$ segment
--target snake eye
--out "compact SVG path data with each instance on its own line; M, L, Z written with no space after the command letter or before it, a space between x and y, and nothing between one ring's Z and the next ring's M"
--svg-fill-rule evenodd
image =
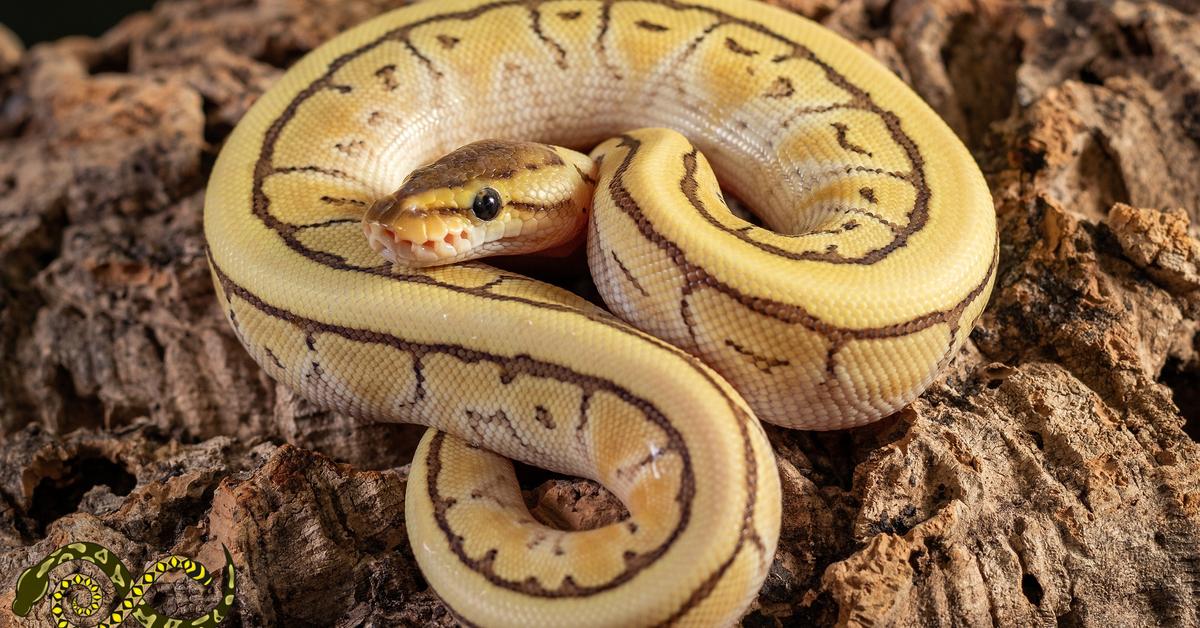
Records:
M502 204L500 196L498 192L491 188L484 188L478 192L473 201L472 209L474 214L481 220L489 221L495 218L499 212Z

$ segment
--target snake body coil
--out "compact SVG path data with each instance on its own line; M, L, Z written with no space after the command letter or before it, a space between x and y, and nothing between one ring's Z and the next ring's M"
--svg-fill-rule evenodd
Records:
M415 422L433 427L414 459L407 496L407 526L422 571L448 606L467 622L488 625L728 624L737 620L758 590L772 561L779 530L780 490L770 446L757 420L810 429L836 429L874 421L915 399L961 346L990 294L997 258L994 216L986 185L967 151L938 117L892 74L850 44L800 17L748 0L437 0L418 3L364 23L307 55L261 98L231 135L214 169L206 197L205 228L219 301L241 341L267 372L323 406L377 420ZM409 172L456 147L484 138L521 139L595 150L595 195L588 230L589 266L610 308L639 330L564 291L477 263L416 270L385 264L362 235L366 208L401 186ZM625 503L630 518L595 530L564 532L534 522L523 503L508 458L599 481ZM754 226L728 212L710 162L725 188L751 205L767 227Z

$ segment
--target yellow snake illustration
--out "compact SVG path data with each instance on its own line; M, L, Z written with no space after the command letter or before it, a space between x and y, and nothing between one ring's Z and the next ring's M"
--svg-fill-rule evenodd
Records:
M753 600L772 562L780 525L780 489L772 451L758 419L796 428L837 429L868 423L901 408L923 391L961 346L990 294L998 253L992 200L975 162L946 125L896 77L851 44L799 16L750 0L425 0L376 18L333 39L298 62L245 116L223 147L206 193L205 228L219 301L241 341L265 371L322 406L370 419L431 425L413 463L406 503L408 534L420 567L439 596L466 624L572 626L734 623ZM536 522L526 509L508 458L598 481L626 504L628 519L601 528L567 533ZM590 270L613 315L566 291L473 261L478 255L567 245L585 223ZM721 189L750 205L765 226L749 223L728 210Z
M162 575L172 572L182 572L195 581L206 587L213 583L213 575L203 565L185 556L173 555L156 561L142 574L135 578L121 560L106 547L91 542L74 542L58 548L18 576L12 608L15 616L28 617L39 603L48 596L52 603L50 607L50 619L55 628L73 628L85 622L98 628L107 628L136 622L147 628L209 628L218 626L228 617L235 601L236 575L232 558L227 548L223 548L226 560L220 600L210 611L197 617L180 619L161 614L144 599ZM114 593L111 607L103 615L103 589L97 581L85 573L73 572L63 577L52 588L50 577L55 568L78 561L94 564L108 579ZM69 605L75 617L68 615L63 605ZM83 594L87 604L80 604L79 594Z

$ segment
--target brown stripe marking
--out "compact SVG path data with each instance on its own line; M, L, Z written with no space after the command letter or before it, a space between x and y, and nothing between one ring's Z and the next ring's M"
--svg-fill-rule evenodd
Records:
M839 169L846 174L858 173L862 173L880 175L907 182L911 182L911 174L895 171L890 171L882 168L858 165L848 165Z
M576 165L575 168L577 172L581 179L593 187L597 184L597 180L592 176Z
M313 173L356 182L366 185L363 181L344 171L337 169L329 168L313 165L307 165L303 166L297 166L274 168L267 175L282 175L298 173Z
M371 126L376 126L387 120L389 115L382 111L372 111L367 118L367 124Z
M445 34L439 34L436 38L445 50L451 50L457 46L461 41L459 38Z
M523 438L504 410L498 410L490 414L468 410L466 410L467 426L478 435L480 442L486 441L487 436L482 427L489 425L499 425L506 429L524 448L530 449L531 445Z
M773 368L790 365L790 361L785 359L778 359L760 355L755 353L732 340L727 338L724 342L725 345L733 350L740 355L748 359L756 368L765 373L770 373Z
M589 422L588 410L590 409L591 393L586 393L581 397L580 404L578 413L579 419L576 423L574 431L579 453L580 452L582 456L587 454L586 429Z
M720 27L729 23L728 21L718 18L715 22L706 27L701 33L690 42L685 50L679 57L674 64L673 69L679 67L682 63L690 58L707 38Z
M732 37L726 37L724 44L727 49L736 54L744 56L751 57L758 55L759 51L748 48L743 46Z
M308 230L317 229L347 224L359 224L362 220L355 218L337 218L309 224L301 225L297 227L297 232Z
M526 549L533 550L551 537L546 532L539 530L533 533L533 538L526 543Z
M859 189L859 193L862 198L868 202L872 204L877 204L878 201L875 190L871 187L863 187Z
M661 81L653 84L649 96L655 98L661 89L669 87L678 93L680 97L686 99L690 97L688 89L687 82L680 78L677 72L692 56L711 33L726 23L718 17L714 22L701 31L701 33L690 41L682 54L678 54L664 74L674 81Z
M576 10L570 11L561 11L557 13L558 17L566 21L573 21L579 19L582 15L582 11Z
M628 478L635 474L644 467L655 464L662 456L664 452L656 448L652 445L648 454L638 461L628 466L618 468L616 472L617 477Z
M603 66L615 80L623 80L624 77L618 68L611 61L608 56L608 52L606 40L611 24L611 10L615 0L607 0L602 2L599 20L599 26L594 46Z
M435 80L439 80L444 77L443 73L435 67L431 60L427 57L406 37L402 42L404 46L430 73Z
M535 408L535 420L544 427L549 430L554 430L557 426L550 411L545 407L541 405L537 405Z
M848 214L856 214L868 217L880 223L895 233L899 233L902 228L879 214L862 208L851 207L838 210Z
M319 200L324 203L337 206L344 206L348 205L358 207L366 207L367 203L362 200L343 197L334 197L326 195L322 195ZM313 225L307 225L305 226L311 228Z
M377 69L374 74L381 82L386 91L391 92L399 88L400 84L396 76L396 66L393 64L388 64Z
M281 370L285 370L285 367L274 352L268 347L265 347L265 351L267 356L276 367Z
M366 143L362 140L357 139L343 142L339 142L334 145L335 149L344 154L351 157L356 157L361 155L366 149Z
M869 157L873 157L873 153L865 148L850 141L848 138L849 126L840 122L834 122L830 125L835 129L837 142L843 149Z
M543 213L560 211L568 208L574 206L574 199L568 198L548 204L539 204L516 201L508 201L507 206L519 210L536 213Z
M541 19L541 11L535 6L531 6L529 10L531 21L531 27L534 34L543 44L551 48L555 55L555 62L558 68L566 70L568 67L566 49L556 41L546 35L542 28Z
M651 22L644 19L636 21L634 25L643 30L659 33L671 30L667 26Z
M852 219L845 222L836 228L813 231L807 232L793 237L821 236L824 235L839 235L846 232L855 230L861 225L856 221Z
M779 76L763 95L765 98L776 99L781 99L788 98L794 95L796 91L793 83L789 77Z
M611 251L611 256L627 279L635 289L636 289L645 297L649 297L649 294L631 272L623 263L619 258L614 250Z
M817 115L839 110L851 110L858 109L858 106L853 103L837 103L828 105L808 106L800 107L791 112L788 117L783 120L779 125L784 129L789 128L794 121L800 118L812 115Z

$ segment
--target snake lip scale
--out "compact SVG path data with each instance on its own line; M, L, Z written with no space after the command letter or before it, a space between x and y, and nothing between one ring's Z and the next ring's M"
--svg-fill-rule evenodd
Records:
M985 182L970 154L938 116L895 76L849 42L790 12L749 0L424 0L370 20L330 40L295 64L247 113L222 148L206 192L204 224L217 299L239 340L267 373L323 407L369 419L429 425L413 461L406 498L406 526L417 562L434 590L464 625L730 625L738 620L757 594L772 562L780 527L780 484L762 421L803 429L840 429L875 421L916 399L961 348L992 291L998 256L994 210ZM600 482L626 505L629 518L598 529L568 532L541 525L526 510L509 459ZM565 291L473 260L487 254L570 245L585 235L590 269L607 311ZM764 226L738 219L726 206L723 189L748 202Z

